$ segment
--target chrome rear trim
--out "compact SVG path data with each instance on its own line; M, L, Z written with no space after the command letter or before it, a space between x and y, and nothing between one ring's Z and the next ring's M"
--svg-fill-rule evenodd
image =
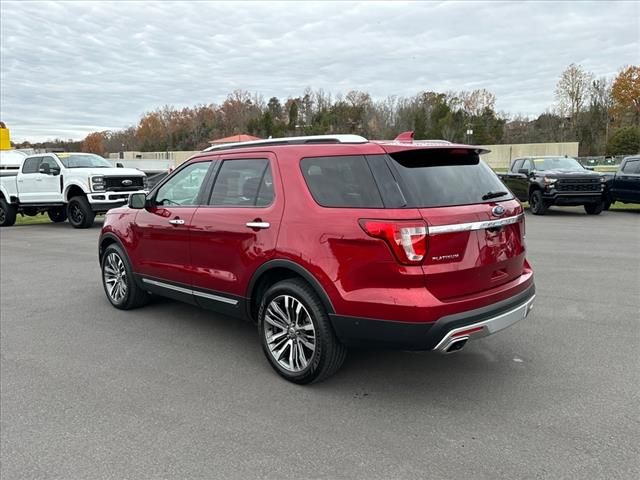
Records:
M142 282L150 284L159 287L171 290L204 298L229 304L234 305L238 304L237 300L233 299L203 292L193 290L166 283L153 280L146 278L142 278Z
M435 235L459 232L480 230L494 228L498 228L520 222L523 218L525 214L520 214L515 216L494 220L445 225L435 226L428 226L428 235Z

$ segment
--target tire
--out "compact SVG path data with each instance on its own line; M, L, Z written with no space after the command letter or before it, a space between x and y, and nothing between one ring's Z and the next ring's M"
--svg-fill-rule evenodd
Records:
M347 349L336 337L325 308L313 289L303 279L289 279L277 283L266 290L260 302L258 318L258 327L263 351L269 362L276 372L289 381L299 384L307 384L320 381L334 374L341 366L346 356ZM275 335L282 335L277 340L269 341ZM298 316L292 315L297 310ZM290 355L294 352L301 355ZM313 344L313 349L308 347Z
M150 295L136 283L128 258L119 245L115 244L111 244L104 251L101 261L101 272L103 287L107 298L114 307L123 310L127 310L140 307L149 302Z
M15 224L17 214L17 210L15 206L8 203L4 198L0 198L0 227L11 226Z
M67 212L65 208L63 207L59 207L61 208L54 208L47 211L47 213L51 221L55 223L60 223L66 221L67 217Z
M71 198L67 206L67 215L69 222L73 227L78 229L89 228L93 225L95 215L86 197L82 196L76 196Z
M601 201L597 203L587 204L584 205L585 212L589 215L598 215L603 211L605 204Z
M548 209L548 205L546 205L543 199L541 190L535 190L530 194L529 203L531 212L535 215L544 215Z

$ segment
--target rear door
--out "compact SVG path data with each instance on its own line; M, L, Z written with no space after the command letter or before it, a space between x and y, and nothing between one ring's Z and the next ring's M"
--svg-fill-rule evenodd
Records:
M401 186L410 206L417 207L428 226L428 241L427 254L422 266L429 291L443 300L469 295L500 286L522 275L525 257L524 236L524 219L522 208L491 169L472 151L460 149L438 149L434 150L414 150L390 154L391 164L401 182Z
M41 182L40 174L38 172L40 163L42 162L42 157L30 157L25 160L21 170L17 177L18 195L21 203L37 203L39 200L39 186Z
M133 255L136 273L140 274L150 290L157 290L169 296L175 296L183 300L192 300L190 293L191 275L191 263L189 249L189 230L193 215L202 201L204 189L209 172L213 163L213 159L204 159L184 166L171 175L152 195L152 205L138 212L135 220L134 231L136 242Z
M191 222L191 260L193 267L193 285L197 301L205 306L232 314L237 312L251 277L260 265L273 257L284 206L284 192L281 185L276 158L272 153L222 154L210 194L202 206L197 209Z

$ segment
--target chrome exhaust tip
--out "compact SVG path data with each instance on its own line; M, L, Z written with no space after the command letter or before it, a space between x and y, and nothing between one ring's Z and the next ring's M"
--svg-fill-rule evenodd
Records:
M448 345L445 350L445 353L454 353L459 351L463 349L469 339L469 337L459 337L461 338L456 338L451 341Z

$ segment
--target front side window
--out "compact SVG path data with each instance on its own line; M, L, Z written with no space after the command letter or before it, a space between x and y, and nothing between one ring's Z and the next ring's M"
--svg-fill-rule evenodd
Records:
M268 159L236 159L223 161L215 181L209 204L213 206L227 206L240 207L267 206L271 204L274 198L273 179Z
M41 165L48 165L51 171L55 170L59 170L59 166L55 159L51 157L44 157L38 167L39 169Z
M191 164L178 171L171 177L159 188L155 197L155 202L157 205L170 206L190 206L199 204L199 197L200 191L210 166L211 162L201 162Z
M640 173L640 160L629 160L625 165L623 169L622 168L623 173L630 173L628 174Z
M517 173L522 167L523 169L523 164L524 160L520 159L515 161L512 168L512 172Z
M344 207L359 208L384 208L383 202L372 173L364 156L352 156L323 157L305 158L301 160L301 167L304 178L315 201L323 207L333 207L340 208Z
M24 174L38 173L39 166L42 160L42 157L35 157L33 158L29 158L24 161L22 172Z

